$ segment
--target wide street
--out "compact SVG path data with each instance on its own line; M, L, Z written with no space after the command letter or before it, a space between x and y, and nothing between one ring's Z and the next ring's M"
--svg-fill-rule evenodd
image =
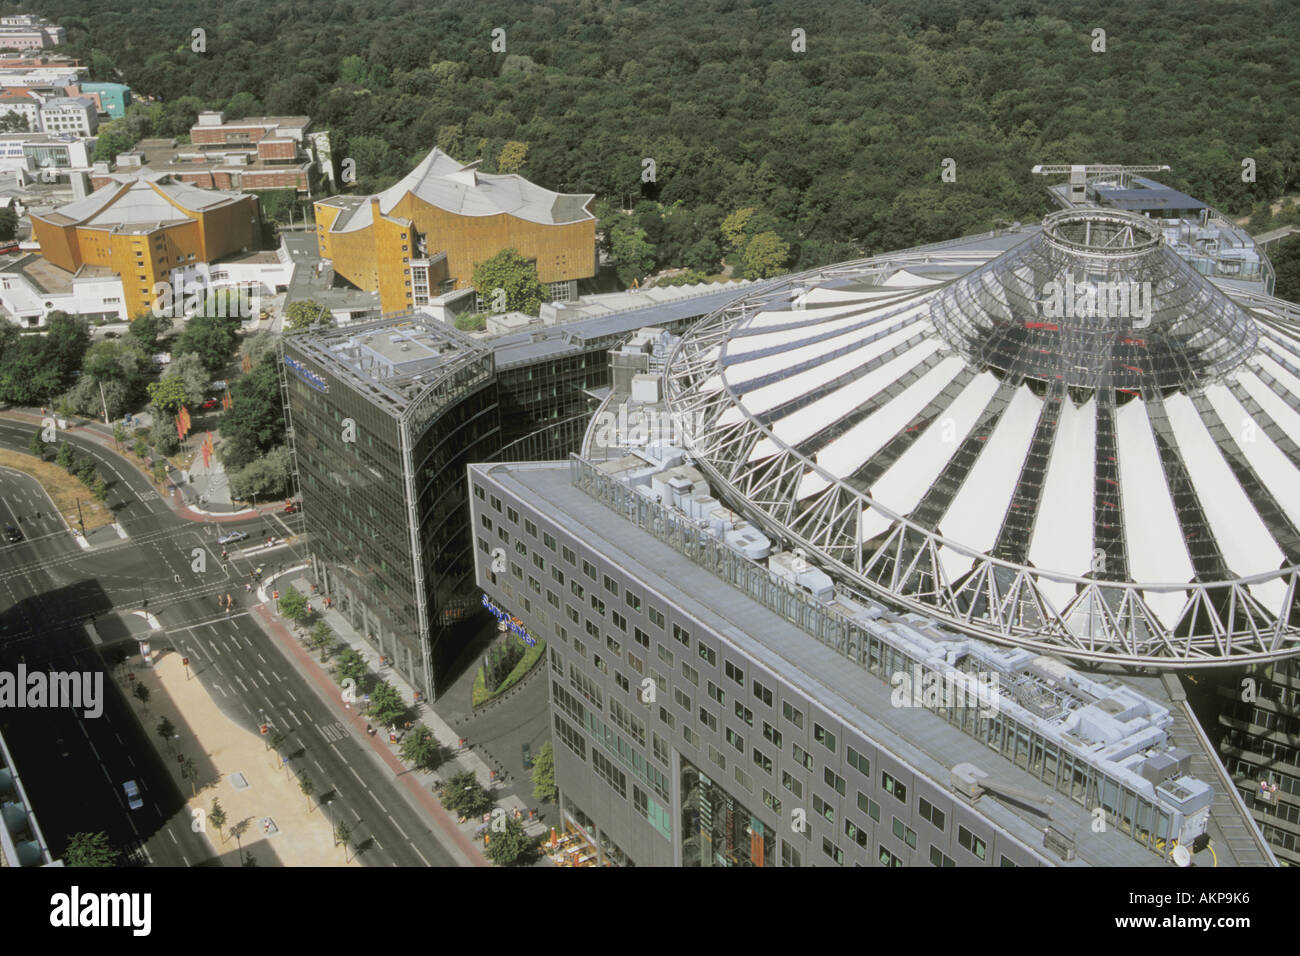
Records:
M253 515L246 521L196 522L178 516L136 469L119 456L73 431L59 436L93 458L110 485L108 503L126 537L101 532L91 550L80 548L34 480L11 470L0 470L0 523L20 526L26 540L15 544L0 542L0 670L104 670L119 647L128 654L127 669L143 666L134 635L147 632L153 615L164 634L153 634L155 648L173 646L191 658L191 668L226 713L254 733L263 719L286 734L291 770L308 774L336 820L342 813L364 846L360 859L368 865L457 865L426 816L416 810L360 735L293 665L250 610L258 596L243 589L255 565L269 572L298 561L288 546L265 548L265 537L299 531L296 517ZM137 860L162 865L198 865L212 856L203 836L192 832L184 797L154 749L161 742L138 701L126 700L106 674L104 715L92 719L69 709L5 710L0 721L53 853L58 857L73 832L104 830L116 846L133 849ZM0 418L0 447L26 452L34 424ZM185 727L175 748L196 761L200 787L215 780L216 771L202 754L185 750ZM249 533L247 556L232 546L226 561L216 538L235 528ZM139 783L146 806L130 811L120 785L131 778ZM259 848L259 866L275 846L264 841ZM235 603L229 615L218 606L228 593Z

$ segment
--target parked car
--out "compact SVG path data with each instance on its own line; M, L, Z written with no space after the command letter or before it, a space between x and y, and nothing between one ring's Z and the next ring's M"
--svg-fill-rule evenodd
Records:
M141 809L144 805L137 783L133 780L129 780L122 784L129 808L133 810Z
M201 410L210 410L218 408L220 404L219 400L215 398L207 398L201 405Z
M534 764L531 753L531 749L529 743L522 743L522 760L524 769L531 769Z
M5 539L10 543L15 543L23 540L23 534L14 526L10 525L5 527Z
M119 337L119 333L112 331L106 331L103 335L103 339L115 339Z
M217 539L219 545L224 545L245 540L250 536L247 533L236 530L221 536Z

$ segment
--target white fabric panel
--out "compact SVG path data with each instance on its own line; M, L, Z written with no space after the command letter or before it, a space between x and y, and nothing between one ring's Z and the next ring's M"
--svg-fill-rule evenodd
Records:
M809 470L803 475L796 493L796 498L800 500L816 494L830 486L831 482L817 471Z
M757 442L748 457L747 462L753 462L770 456L779 453L784 447L768 437L764 437Z
M718 391L723 388L723 382L722 377L718 374L713 374L698 386L698 391L702 394L706 394Z
M829 380L858 368L869 360L862 352L855 350L835 360L814 366L790 378L765 386L743 396L741 402L749 414L757 415L807 393L823 385ZM911 357L913 362L920 362L944 345L937 337L931 336L901 354ZM728 372L729 380L735 382L748 377L743 370L739 374L733 370ZM913 329L911 334L924 333L921 329Z
M1031 563L1041 569L1081 576L1091 571L1094 545L1093 487L1095 472L1096 404L1091 400L1079 409L1068 399L1063 402L1045 479L1032 541L1027 553Z
M1283 556L1267 528L1222 456L1190 399L1180 393L1166 399L1165 405L1177 444L1211 530L1230 569L1240 576L1275 570L1282 562Z
M1238 445L1261 480L1294 524L1300 527L1300 472L1282 451L1250 417L1235 396L1224 385L1216 384L1206 388L1205 394L1228 429L1233 433Z
M718 418L715 427L724 427L737 424L746 420L747 417L738 405L732 405L727 407Z
M1300 436L1300 414L1289 406L1265 383L1254 372L1244 371L1238 375L1238 380L1246 390L1261 406L1268 415L1289 435Z
M1016 391L976 462L940 523L944 536L971 548L986 551L992 548L1008 507L1034 432L1042 401L1023 386Z
M1042 595L1055 609L1060 614L1076 596L1077 590L1074 584L1038 578L1035 582L1037 588Z
M1294 394L1300 394L1300 380L1296 376L1277 361L1266 351L1262 351L1256 356L1259 364L1281 382L1285 389Z
M817 360L842 347L861 343L864 333L861 329L847 332L822 341L799 347L792 347L771 355L742 363L739 368L732 366L728 367L727 374L730 381L744 380L782 371L800 363ZM892 318L889 324L904 322L904 327L891 335L875 341L863 343L853 351L860 363L880 354L924 329L906 320L920 311L920 306L915 306ZM775 333L779 335L793 335L798 339L807 335L804 330L792 330L788 333Z
M875 509L863 508L861 514L861 523L863 542L867 541L880 534L892 525L894 520Z
M818 464L830 473L840 477L849 475L873 455L920 411L943 383L933 381L928 395L916 386L922 383L917 383L833 441L819 452L816 457ZM875 390L873 386L863 384L863 394L870 394ZM900 360L895 359L877 372L887 371ZM887 382L899 377L896 371L883 381ZM910 367L911 352L899 358L907 361ZM872 373L863 382L873 379L877 373Z
M941 280L925 277L903 269L891 275L881 285L895 287L920 287L940 284Z
M1156 583L1184 583L1193 577L1193 568L1186 549L1144 406L1140 401L1132 401L1118 410L1115 416L1124 526L1130 573L1134 581ZM1162 622L1170 626L1173 622L1162 618Z
M861 405L868 399L914 369L922 360L910 351L897 357L858 381L846 385L774 424L773 431L779 439L789 444L797 444ZM951 379L963 362L960 358L953 357L931 370L910 386L891 403L911 403L910 393L916 392L924 397L914 414L934 397L945 382ZM935 373L946 365L950 366L947 377L940 380Z
M1172 628L1177 624L1182 611L1187 605L1188 597L1186 592L1149 592L1143 591L1142 596L1144 601L1155 615L1158 621L1166 628Z
M1287 586L1285 578L1279 578L1259 584L1249 585L1250 594L1258 601L1273 615L1280 616L1283 612L1283 604L1285 599Z
M872 488L872 497L883 505L903 515L909 514L920 502L964 439L998 387L998 379L990 373L984 372L971 381L954 402L881 477ZM945 359L939 368L947 368L950 361L961 359ZM953 440L945 440L945 434L951 434Z
M866 317L874 310L879 310L918 295L917 291L909 289L898 289L842 294L839 298L831 299L823 294L826 290L814 290L806 296L804 309L784 308L768 308L752 316L737 326L737 330L761 329L799 322L810 324L826 321L857 321ZM735 344L750 336L730 340Z
M949 585L955 584L962 576L970 572L974 562L971 556L958 552L950 547L942 546L939 549L939 562L946 576Z

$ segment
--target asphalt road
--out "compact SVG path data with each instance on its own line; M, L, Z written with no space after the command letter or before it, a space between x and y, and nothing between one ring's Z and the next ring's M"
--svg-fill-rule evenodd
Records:
M0 543L0 669L103 670L105 647L137 648L130 631L147 629L141 611L157 616L168 641L190 655L193 671L229 715L252 729L265 718L288 735L289 770L311 776L332 817L348 819L365 865L456 865L428 818L416 809L356 729L343 726L335 709L290 662L249 611L257 594L245 595L243 583L256 563L271 570L298 560L287 546L246 557L234 550L223 562L216 536L235 527L248 532L255 547L269 533L282 534L301 518L254 518L241 523L199 524L179 517L132 466L94 443L64 432L60 437L93 458L110 485L108 503L128 538L105 538L90 552L79 547L32 478L0 470L0 523L16 523L27 538L18 544ZM190 816L181 793L159 757L137 717L139 705L124 699L105 675L105 712L93 720L66 710L4 710L0 722L53 853L61 854L73 832L105 830L115 845L130 849L137 861L163 865L198 865L211 856L202 838L190 830ZM34 425L0 419L0 446L26 451ZM139 782L146 807L129 811L120 784L129 778ZM259 866L273 862L275 837L259 840L253 851ZM200 785L215 781L216 771L197 753L188 753L198 764ZM229 617L218 606L227 593L236 604ZM104 644L95 644L85 625L92 619ZM177 748L184 752L184 728Z

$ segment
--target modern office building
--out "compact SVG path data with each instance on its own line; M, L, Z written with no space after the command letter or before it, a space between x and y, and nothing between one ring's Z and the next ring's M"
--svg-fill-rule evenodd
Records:
M509 247L536 263L539 279L550 286L550 299L565 300L576 298L578 281L596 275L595 216L586 208L593 195L559 194L536 185L516 174L488 174L456 161L435 147L416 168L391 188L372 196L338 196L315 203L319 256L332 261L335 273L363 290L378 290L385 313L426 305L444 291L470 287L475 266Z
M471 337L418 312L320 331L310 330L286 337L283 370L296 462L318 579L380 652L432 698L441 692L441 676L469 634L460 624L482 622L470 553L465 465L471 461L555 459L576 451L610 375L605 353L640 325L655 323L679 330L736 296L736 289L730 288L488 342ZM340 422L356 422L356 443L344 441Z
M87 137L95 134L98 128L98 114L95 101L87 96L67 96L46 98L40 105L38 112L41 132Z
M493 459L498 450L500 434L492 352L470 337L417 313L343 328L289 335L283 339L283 377L303 508L312 544L314 571L324 591L403 677L433 700L441 693L443 676L462 645L461 634L479 613L472 592L473 569L465 487L467 462Z
M260 215L255 197L233 192L197 189L145 167L133 173L113 175L110 182L86 197L44 214L32 214L33 234L46 261L74 276L85 266L105 267L122 280L124 305L130 317L149 310L155 301L155 283L171 283L178 273L187 277L198 267L260 248Z
M545 640L557 782L564 826L586 838L601 860L620 865L1140 866L1166 863L1182 846L1196 865L1275 865L1222 770L1214 777L1214 755L1179 698L1161 679L1084 674L1055 657L981 642L936 626L932 619L848 596L798 554L774 552L767 536L711 495L703 476L676 451L661 449L597 462L474 465L469 474L479 576L487 607L516 621L529 641Z

